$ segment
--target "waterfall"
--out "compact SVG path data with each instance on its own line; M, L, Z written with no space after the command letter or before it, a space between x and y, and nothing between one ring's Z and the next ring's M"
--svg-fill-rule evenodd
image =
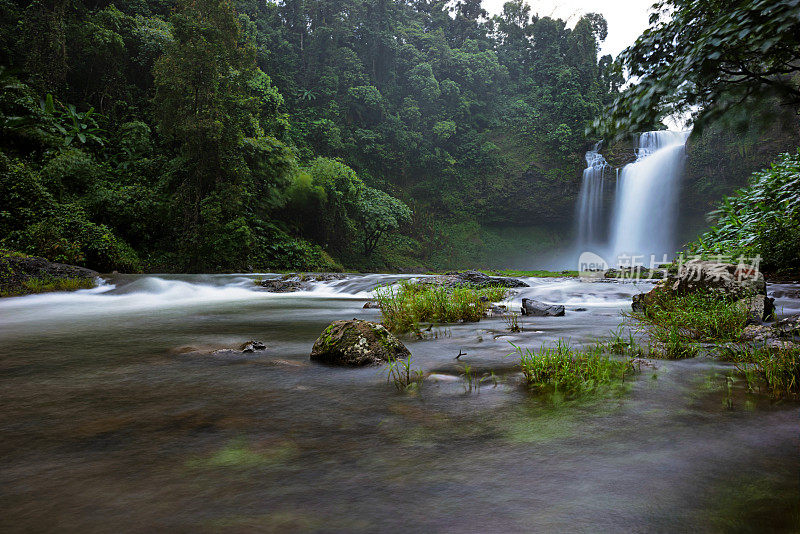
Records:
M685 144L690 132L654 131L640 135L636 161L625 166L620 174L611 232L611 250L609 261L613 263L623 256L642 256L641 260L647 263L652 255L659 261L665 256L670 257L676 252L675 233L679 187L685 158Z
M608 166L607 162L599 152L600 142L585 155L587 166L583 173L583 178L577 206L578 236L578 244L581 249L596 248L605 240L605 233L603 213L604 176Z
M676 250L675 235L678 196L685 156L685 144L690 132L655 131L642 134L635 150L636 160L617 171L615 198L609 228L605 227L605 218L603 212L604 176L609 167L603 156L598 153L599 145L586 154L587 166L583 173L583 180L577 206L577 244L580 251L595 250L606 255L607 264L630 263L632 257L647 266L653 257L657 263L673 256Z

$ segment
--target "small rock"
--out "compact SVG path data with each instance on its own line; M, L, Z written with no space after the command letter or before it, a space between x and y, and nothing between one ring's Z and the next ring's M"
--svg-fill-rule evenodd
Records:
M266 349L266 345L262 342L253 340L245 343L240 346L240 351L244 353L252 353L256 351L261 351Z
M550 316L560 317L565 315L565 307L562 305L556 305L548 304L531 299L523 298L522 301L522 315L537 316L541 317Z
M380 309L380 306L377 302L373 301L368 301L363 305L363 309Z
M800 336L800 314L795 314L777 321L774 326L781 336Z

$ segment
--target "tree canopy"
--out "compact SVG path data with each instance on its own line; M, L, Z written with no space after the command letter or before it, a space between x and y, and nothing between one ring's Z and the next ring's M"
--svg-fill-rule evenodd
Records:
M685 114L699 127L737 110L746 113L772 97L794 111L800 103L800 0L662 0L654 5L650 28L643 33L632 46L621 53L618 60L635 82L615 99L606 116L596 122L595 126L601 134L624 134L652 129L664 116L671 114Z

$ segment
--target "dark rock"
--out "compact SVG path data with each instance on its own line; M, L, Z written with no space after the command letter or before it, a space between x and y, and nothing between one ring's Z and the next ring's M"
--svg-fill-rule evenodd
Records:
M0 251L0 292L15 292L21 290L25 282L33 279L46 280L69 279L82 279L93 280L99 277L99 273L86 268L70 265L51 262L44 258L7 253Z
M771 320L774 316L775 308L774 303L774 299L763 295L759 294L751 297L741 299L736 303L748 311L748 322L752 324L759 324L767 320Z
M497 286L510 288L529 287L528 284L518 279L506 277L490 276L479 271L471 270L466 271L452 271L448 272L444 275L428 278L421 279L419 283L437 285L449 288L468 287L483 288L493 286Z
M373 301L368 301L363 305L363 309L380 309L380 306L377 302Z
M800 314L795 314L777 321L774 326L782 337L800 336Z
M565 315L565 307L562 305L556 305L548 304L531 299L525 298L522 301L522 315L545 317L546 316L552 316L559 317Z
M261 287L265 288L269 292L283 293L301 291L310 289L312 283L344 279L346 275L339 273L317 273L313 274L305 273L299 273L295 274L288 274L276 279L268 279L260 282Z
M578 307L580 308L576 308L572 311L579 312L584 312L588 311L588 309L583 307Z
M278 279L274 280L263 280L260 285L268 291L278 293L294 292L303 290L307 288L307 285L302 282L295 280L287 280Z
M244 353L253 353L253 352L266 350L266 346L263 342L253 340L245 343L240 346L240 351Z
M311 360L333 365L354 366L361 366L384 361L394 358L405 358L411 355L408 349L392 334L382 325L368 321L355 319L336 321L329 325L315 342L310 356Z

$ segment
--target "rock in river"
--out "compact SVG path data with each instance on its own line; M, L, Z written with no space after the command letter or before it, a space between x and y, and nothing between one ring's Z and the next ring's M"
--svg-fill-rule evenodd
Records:
M696 292L705 291L716 294L722 298L737 302L748 309L753 322L768 320L773 316L774 310L773 299L766 296L766 285L763 274L747 266L700 260L693 260L683 264L676 275L671 275L657 284L650 292L633 296L632 309L636 312L644 312L652 300L660 294L666 293L676 295L682 295Z
M479 271L471 270L458 272L454 271L436 277L420 279L420 283L427 284L436 285L448 288L467 287L483 288L493 286L497 286L510 288L525 287L530 287L527 283L515 278L492 276L486 274Z
M284 275L279 278L272 278L260 281L259 285L270 292L279 293L283 293L309 290L313 288L313 284L317 282L327 282L329 281L343 279L345 275L338 273L298 273Z
M522 298L522 315L545 317L550 316L560 317L565 315L565 307L562 305L557 305L549 304L526 298Z
M361 366L384 361L394 358L405 358L411 355L408 349L392 334L382 325L368 321L355 319L334 321L315 342L310 356L311 360L333 365L352 366Z

